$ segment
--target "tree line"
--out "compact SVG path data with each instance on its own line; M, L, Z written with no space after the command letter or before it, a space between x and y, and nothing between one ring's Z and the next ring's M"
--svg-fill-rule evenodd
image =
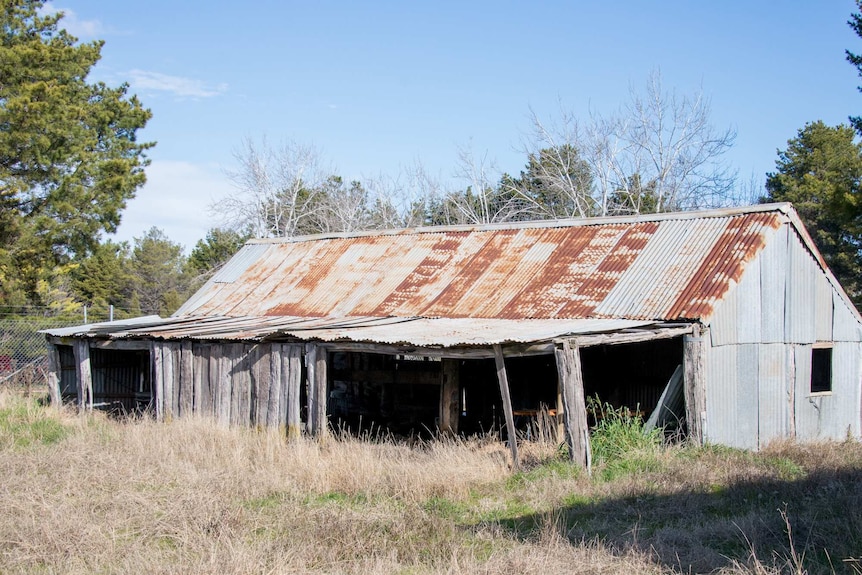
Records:
M828 126L819 120L805 125L778 155L775 172L768 173L764 190L743 190L724 157L737 136L733 129L716 129L710 122L710 101L700 92L681 95L663 88L659 73L653 73L643 88L632 89L626 101L616 112L579 117L564 110L551 120L531 113L531 133L522 149L526 165L516 174L501 172L485 157L461 149L453 170L455 177L443 179L428 173L420 163L397 174L347 181L328 165L316 148L294 142L244 141L236 153L236 168L229 174L236 192L211 206L220 223L187 254L156 227L129 243L104 240L102 234L116 232L124 207L144 183L148 151L155 143L138 141L137 134L152 116L125 84L114 88L85 80L100 56L103 42L80 43L60 26L63 14L43 14L43 0L1 0L4 6L0 49L0 310L42 305L60 311L90 306L98 317L112 304L118 315L170 314L249 238L295 236L374 229L652 213L729 206L754 201L793 201L830 267L856 302L862 301L862 203L859 192L862 169L862 119L851 116L849 125ZM847 50L846 57L862 76L862 57ZM849 25L862 37L862 18L852 13Z

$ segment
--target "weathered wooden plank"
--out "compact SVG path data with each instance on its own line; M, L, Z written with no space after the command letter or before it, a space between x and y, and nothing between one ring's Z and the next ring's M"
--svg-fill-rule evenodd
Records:
M305 345L306 388L307 404L307 431L312 435L316 434L317 426L316 417L317 413L316 408L317 404L316 395L317 391L316 380L316 369L317 365L316 358L318 346L310 343Z
M166 397L166 415L170 419L177 417L179 412L179 386L178 377L179 373L178 364L178 346L172 342L165 342L163 345L163 369L165 377Z
M160 342L152 341L150 350L152 371L151 372L151 383L154 393L154 402L157 421L163 421L165 414L165 401L164 374L162 366L162 346Z
M211 411L207 413L218 422L221 403L222 375L221 371L222 365L221 361L222 353L222 344L213 344L208 347L209 361L208 384L210 388L210 396L212 400Z
M56 345L49 344L47 356L48 362L48 367L46 376L50 402L53 407L57 408L62 406L62 397L60 388L61 366L59 351Z
M460 366L460 360L448 359L443 359L441 363L440 388L440 431L448 433L457 434L459 430L460 406L460 382L459 378Z
M248 356L249 346L242 344L231 344L234 368L232 372L231 409L230 424L234 426L247 426L250 422L249 404L250 380Z
M706 415L704 377L704 357L707 340L698 330L697 334L687 335L683 337L684 359L684 391L686 407L686 417L688 428L689 438L694 444L699 445L704 441L704 422Z
M300 437L302 427L300 406L302 379L302 345L289 345L284 347L288 352L283 354L282 379L286 387L283 391L287 398L286 405L287 435L291 439Z
M584 390L579 348L576 343L573 347L569 340L564 340L555 351L555 355L558 372L558 378L563 406L563 420L570 456L573 461L583 465L591 473L591 455Z
M209 372L209 344L195 343L192 348L193 360L193 411L197 416L209 415L209 411L211 404L211 396L209 392L208 380Z
M316 427L315 436L321 438L328 434L327 404L328 394L327 388L328 380L328 354L325 348L322 348L317 351L315 362L315 378L314 380L316 389L315 394L315 407L316 411L315 416L315 423Z
M270 416L269 413L272 399L271 368L271 345L267 343L255 345L253 376L255 380L252 385L253 395L255 399L255 425L262 427L269 427Z
M514 424L514 419L508 382L503 353L500 345L494 345L495 359L498 381L501 393L508 436L508 442L513 461L513 467L517 470L520 466L517 443L517 433Z
M74 353L76 365L78 403L79 409L93 409L93 386L89 346L89 342L84 339L77 339L74 344Z
M279 376L277 380L273 379L272 385L278 385L280 390L280 398L277 417L279 427L287 426L290 396L289 382L291 375L290 359L289 355L291 350L296 346L285 344L273 344L272 359L273 364L278 360L279 366Z
M194 359L192 349L192 342L188 340L181 342L179 351L180 367L179 385L180 389L179 394L179 416L187 416L192 413L194 397L194 382L193 378L194 370Z
M267 352L269 359L269 381L270 389L268 401L266 425L269 428L278 428L286 423L286 417L281 419L282 409L282 396L284 387L282 383L282 344L277 343L267 344ZM286 410L284 412L286 416Z
M219 344L219 351L218 410L217 419L220 425L227 426L230 424L231 404L234 362L232 355L232 350L235 346L228 344Z

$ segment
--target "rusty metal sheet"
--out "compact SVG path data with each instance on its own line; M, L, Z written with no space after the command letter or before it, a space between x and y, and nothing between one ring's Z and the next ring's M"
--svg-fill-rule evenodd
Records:
M257 317L151 318L146 322L115 322L80 326L46 331L50 336L101 337L116 339L136 338L218 340L259 340L278 336L329 342L341 341L435 347L448 347L470 345L484 346L505 343L529 343L547 341L560 336L611 332L647 326L656 323L648 321L607 319L545 320L522 320L455 318L342 317L310 318L275 316Z
M250 263L248 250L219 277L220 283L209 282L178 315L330 317L335 316L484 318L489 319L560 319L617 318L645 320L708 320L717 302L734 286L775 229L788 222L787 205L718 211L615 218L520 223L341 234L256 243L258 259Z

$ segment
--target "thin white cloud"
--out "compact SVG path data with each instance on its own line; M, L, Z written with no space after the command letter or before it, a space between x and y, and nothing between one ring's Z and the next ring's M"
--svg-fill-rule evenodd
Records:
M234 188L218 167L182 161L154 160L147 170L147 183L137 193L135 198L129 202L122 216L122 221L114 240L131 242L133 238L142 236L153 226L162 229L170 240L185 246L187 255L199 239L203 239L209 229L219 225L209 214L209 207L215 199L228 196Z
M39 10L39 15L48 15L60 12L64 14L63 18L59 21L59 27L64 29L75 37L87 39L103 35L107 31L99 20L85 20L80 18L72 9L63 7L58 7L54 2L48 1Z
M177 76L173 76L156 72L134 69L129 72L130 82L133 88L140 90L148 90L168 92L178 97L205 98L217 96L224 93L228 88L227 84L223 83L214 86L208 85L199 80Z

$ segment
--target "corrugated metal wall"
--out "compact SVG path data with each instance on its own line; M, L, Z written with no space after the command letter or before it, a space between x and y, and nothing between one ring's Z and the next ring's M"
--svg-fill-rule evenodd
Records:
M709 441L747 448L764 447L770 440L795 434L801 440L825 438L843 439L849 431L853 436L860 437L860 411L862 404L862 326L790 226L784 225L776 232L730 294L717 308L710 326L711 343L706 364L707 423L706 436ZM832 393L811 394L812 343L832 341Z

